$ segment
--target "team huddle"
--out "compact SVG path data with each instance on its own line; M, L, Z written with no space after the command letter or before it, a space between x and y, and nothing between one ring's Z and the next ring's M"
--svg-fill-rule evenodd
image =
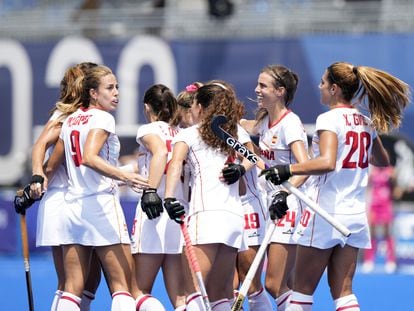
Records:
M278 310L297 311L312 310L313 295L326 268L335 310L361 310L351 287L359 250L371 247L366 208L365 189L368 183L368 166L389 166L389 158L378 134L387 132L400 125L404 109L410 101L410 89L406 83L380 69L341 62L332 63L325 71L319 85L321 101L328 109L318 116L310 148L305 130L299 117L288 106L293 102L299 79L296 73L283 65L268 65L259 74L255 90L257 107L254 120L243 119L246 110L231 84L222 80L192 83L176 96L166 85L154 84L145 91L142 108L148 122L138 128L136 139L138 150L131 164L119 165L120 145L112 112L116 110L119 96L117 79L109 67L85 62L68 68L61 82L60 96L32 151L32 180L15 199L16 212L22 213L39 199L36 246L51 246L58 280L57 290L50 307L54 311L89 310L103 274L112 298L111 310L215 310L240 310L245 295L251 311L273 310L273 298ZM132 230L128 229L119 196L119 187L128 187L139 194ZM312 200L327 214L350 230L350 236L343 235L316 210L311 208L288 190L286 182ZM261 161L264 167L234 149L234 145L223 139L212 126L217 115L224 119L219 128ZM170 305L163 305L152 291L155 280L161 270ZM359 105L369 112L360 112ZM264 285L261 277L265 270Z

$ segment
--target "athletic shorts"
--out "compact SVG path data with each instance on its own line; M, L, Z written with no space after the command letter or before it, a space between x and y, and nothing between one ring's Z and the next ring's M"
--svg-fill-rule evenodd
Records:
M64 197L67 190L66 186L65 188L49 188L45 193L39 203L37 219L36 240L36 247L45 246L59 246L62 242L62 234L61 219L65 208L66 202Z
M293 234L298 223L300 219L303 203L292 194L287 196L287 204L289 208L285 216L276 222L276 227L272 236L271 241L272 243L291 244L297 244L293 238ZM268 206L270 206L273 198L273 194L269 194L267 198Z
M136 213L131 234L131 250L133 254L139 253L156 254L178 254L182 253L183 241L180 225L173 220L169 218L168 214L165 210L161 215L161 216L154 219L148 219L147 215L143 212L139 201L136 209Z
M253 197L250 201L242 201L242 205L244 210L244 238L246 242L247 246L257 246L261 244L263 240L265 234L266 224L267 211L266 207L263 202L263 200L259 200Z
M100 194L84 197L80 199L76 199L67 203L62 221L62 230L63 240L62 244L78 244L86 246L104 246L118 244L130 244L130 240L127 226L121 205L117 195L106 193L100 193Z
M308 208L303 213L299 224L294 234L294 238L299 245L313 247L321 249L327 249L332 248L337 245L343 246L348 245L356 248L363 249L370 248L371 244L369 227L366 212L364 212L353 214L330 214L336 219L350 230L351 234L348 238L344 236L325 220L320 216Z
M201 211L191 215L188 219L188 229L193 245L220 243L238 249L245 250L246 247L243 242L244 220L240 215L226 211L209 210L211 211Z

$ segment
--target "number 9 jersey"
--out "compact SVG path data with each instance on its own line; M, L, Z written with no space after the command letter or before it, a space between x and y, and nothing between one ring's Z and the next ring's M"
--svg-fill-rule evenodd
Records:
M118 188L114 180L110 178L106 177L94 170L82 165L82 160L83 148L90 130L95 129L102 129L109 133L107 140L104 144L99 153L100 157L113 166L117 166L120 148L120 143L118 137L115 133L115 122L114 118L110 113L94 108L86 109L80 108L66 119L63 124L60 137L64 142L66 160L69 179L69 188L65 199L71 200L102 192L117 194Z

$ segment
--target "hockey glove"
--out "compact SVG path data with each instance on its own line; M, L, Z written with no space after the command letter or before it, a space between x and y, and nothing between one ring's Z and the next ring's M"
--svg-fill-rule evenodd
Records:
M265 180L270 180L273 184L278 185L289 179L292 175L290 169L290 165L275 165L275 166L262 170L259 176L265 175Z
M16 213L24 215L26 211L26 209L30 207L35 201L35 200L30 197L30 184L29 184L22 190L17 191L16 195L14 199L14 205Z
M246 171L243 165L231 163L229 163L227 167L223 168L222 173L225 182L230 185L236 182L244 175Z
M151 188L143 190L143 194L141 200L141 206L142 210L147 214L148 219L153 219L159 217L160 215L163 211L162 201L158 194L157 195L157 190L153 188Z
M165 198L164 201L164 206L170 218L180 224L184 223L182 222L184 221L180 218L185 214L185 209L183 205L175 198Z
M288 193L284 191L279 191L274 195L271 203L269 207L269 211L270 217L273 220L279 219L286 215L288 209L287 200Z

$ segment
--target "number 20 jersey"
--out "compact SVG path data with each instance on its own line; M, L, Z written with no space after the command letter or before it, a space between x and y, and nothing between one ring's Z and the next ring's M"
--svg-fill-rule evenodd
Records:
M345 106L332 109L318 116L314 135L312 141L312 148L315 157L320 156L318 131L326 130L333 132L337 135L338 145L336 164L335 170L326 174L312 177L309 193L318 204L330 213L347 214L359 213L365 210L365 192L368 180L368 166L371 153L373 140L378 136L373 126L371 120L356 109L349 106Z

